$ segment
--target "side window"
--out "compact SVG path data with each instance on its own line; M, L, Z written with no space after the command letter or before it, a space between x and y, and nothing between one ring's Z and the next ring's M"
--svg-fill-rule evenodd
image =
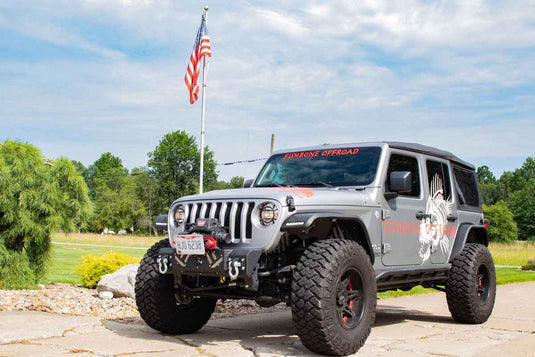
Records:
M387 187L389 187L389 183L390 173L394 171L410 171L412 175L412 188L410 192L406 193L400 193L400 196L420 197L420 187L418 162L416 158L411 156L407 156L398 154L392 154L390 158L389 163L387 174Z
M475 173L474 171L465 170L458 167L454 167L453 169L457 194L459 200L459 204L468 206L479 207L480 201L479 194L477 188L477 183Z
M447 201L451 201L452 197L451 190L451 183L448 168L448 166L444 163L439 162L431 160L427 160L426 165L427 169L428 183L429 187L429 191L431 198L437 198L437 196L442 195L442 198Z

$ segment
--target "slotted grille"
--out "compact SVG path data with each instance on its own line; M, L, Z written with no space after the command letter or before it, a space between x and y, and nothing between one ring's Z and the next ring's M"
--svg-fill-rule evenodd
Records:
M232 243L248 243L252 238L252 216L256 202L248 201L213 201L211 202L193 202L184 204L185 208L186 222L193 223L199 218L217 218L222 226L227 228L232 239Z

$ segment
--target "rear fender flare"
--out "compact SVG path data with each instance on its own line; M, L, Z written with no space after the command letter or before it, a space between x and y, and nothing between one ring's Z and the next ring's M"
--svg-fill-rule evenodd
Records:
M477 225L465 223L459 227L451 253L449 261L451 263L455 257L459 255L462 250L463 250L466 243L477 243L482 244L488 247L489 243L488 230L482 225Z

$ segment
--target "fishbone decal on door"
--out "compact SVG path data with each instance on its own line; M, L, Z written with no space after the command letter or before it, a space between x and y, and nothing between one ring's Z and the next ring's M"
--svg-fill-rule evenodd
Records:
M419 239L421 246L419 252L422 262L426 262L430 257L431 253L438 248L444 253L448 252L450 247L448 235L447 218L452 212L452 204L446 201L444 194L443 182L439 175L436 173L431 182L430 189L430 193L426 208L427 217L421 221Z

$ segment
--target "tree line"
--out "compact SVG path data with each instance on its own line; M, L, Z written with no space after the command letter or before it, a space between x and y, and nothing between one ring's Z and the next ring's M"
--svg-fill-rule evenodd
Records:
M101 232L107 229L114 231L122 230L138 234L151 234L155 216L166 213L171 202L178 198L199 192L200 153L194 138L183 131L175 131L164 136L154 150L148 153L148 161L146 166L134 168L130 171L123 166L121 159L108 152L104 153L93 163L86 168L83 164L77 161L72 162L87 184L93 211L81 230L93 232ZM213 152L206 146L204 157L204 191L242 187L244 179L239 176L233 177L229 182L219 181Z
M489 221L489 234L492 241L511 242L518 239L523 240L535 240L535 157L528 157L520 168L510 171L506 171L497 179L487 165L478 167L476 173L479 183L484 215Z
M133 233L150 234L154 216L167 212L170 202L180 197L197 193L200 161L200 153L193 137L182 131L176 131L165 135L153 151L149 152L147 165L129 170L123 166L121 159L107 152L86 168L82 163L64 158L49 161L32 144L10 141L0 142L0 289L29 287L44 278L53 233L60 231L70 232L77 231L129 230ZM213 152L206 146L204 162L204 191L227 188L243 187L243 177L234 177L228 182L218 180Z

